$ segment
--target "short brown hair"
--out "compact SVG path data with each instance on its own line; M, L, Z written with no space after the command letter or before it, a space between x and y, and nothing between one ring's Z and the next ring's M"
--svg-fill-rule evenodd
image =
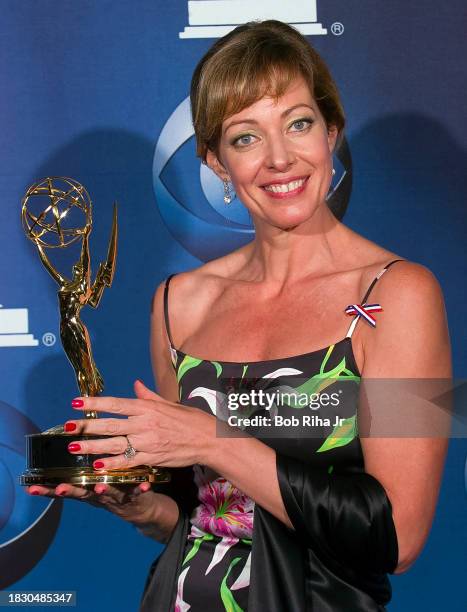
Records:
M301 76L306 80L328 127L335 126L338 130L338 145L341 139L346 120L336 85L325 63L318 53L296 29L285 23L275 20L266 20L247 23L239 26L217 41L200 60L193 74L190 93L192 117L197 144L197 155L205 161L208 148L217 154L223 120L246 108L266 95L278 99L296 77Z

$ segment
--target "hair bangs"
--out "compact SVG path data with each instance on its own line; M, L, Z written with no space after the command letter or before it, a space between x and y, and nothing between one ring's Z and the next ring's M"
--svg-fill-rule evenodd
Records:
M226 103L223 120L243 110L264 97L270 97L277 101L287 90L293 81L301 76L306 78L297 60L287 62L287 58L263 56L259 58L247 58L236 74L230 89L232 95L225 98Z
M335 84L324 61L303 36L291 26L274 20L269 20L262 22L250 22L239 26L217 41L208 51L196 67L192 80L190 94L193 123L197 142L197 154L205 161L208 148L217 153L222 134L222 125L225 120L265 97L269 97L277 101L298 77L304 78L328 126L335 125L341 134L345 124L345 117Z

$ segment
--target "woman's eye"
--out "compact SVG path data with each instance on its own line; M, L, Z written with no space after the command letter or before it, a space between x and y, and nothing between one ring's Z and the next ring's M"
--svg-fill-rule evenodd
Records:
M236 146L247 146L253 143L253 136L249 134L245 134L238 137L233 140L232 144Z
M313 120L304 118L294 121L291 125L291 127L296 129L293 131L304 131L309 127L311 126Z

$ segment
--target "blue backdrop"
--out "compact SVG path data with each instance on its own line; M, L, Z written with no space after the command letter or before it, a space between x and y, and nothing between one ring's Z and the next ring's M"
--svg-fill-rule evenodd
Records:
M236 8L237 0L221 4L196 1L125 0L0 1L1 122L0 161L1 224L0 237L0 589L77 590L77 610L137 610L148 567L162 547L108 513L75 501L56 502L27 496L16 481L24 466L24 434L62 422L71 416L69 401L77 394L73 373L58 342L56 287L41 266L33 246L26 241L20 223L20 202L28 185L46 175L72 176L86 186L94 202L94 228L91 238L94 268L105 255L114 199L119 201L120 231L117 274L98 311L83 313L91 333L95 357L106 381L106 394L130 396L135 377L152 383L148 344L150 302L155 286L170 273L192 268L253 238L248 216L237 201L224 211L220 184L196 160L187 100L191 74L199 58L221 32L217 23L234 23L221 13L229 4L239 23L251 18L246 2ZM293 21L303 14L302 27L327 61L340 88L348 120L347 137L353 164L353 187L345 222L356 231L409 259L429 266L444 289L452 342L455 377L467 377L465 316L467 263L464 247L467 231L464 178L466 163L467 126L465 122L467 5L464 0L408 2L317 0L281 2L257 2L261 16ZM467 609L465 582L467 533L465 479L466 440L454 439L450 445L442 488L431 535L420 558L408 573L391 578L395 594L390 609L400 611L449 609L453 612Z

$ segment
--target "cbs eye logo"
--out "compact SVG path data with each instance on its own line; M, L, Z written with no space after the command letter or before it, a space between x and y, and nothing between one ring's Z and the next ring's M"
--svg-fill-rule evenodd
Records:
M1 493L0 512L0 529L2 536L0 543L0 589L4 589L24 577L41 560L52 542L59 524L63 504L63 500L40 500L30 497L19 484L18 476L25 468L25 435L39 432L38 428L23 414L11 406L0 401L0 489ZM32 514L37 517L31 520Z

